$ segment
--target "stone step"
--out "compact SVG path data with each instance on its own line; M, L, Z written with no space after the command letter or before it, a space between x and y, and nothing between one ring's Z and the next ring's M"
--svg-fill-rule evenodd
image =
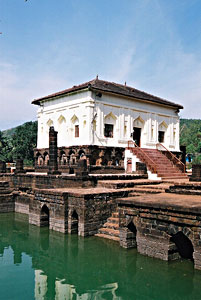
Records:
M9 182L7 181L0 181L0 188L9 187Z
M118 218L119 217L119 213L117 212L112 212L112 217L114 218Z
M108 235L106 234L99 233L94 235L101 238L110 239L108 240L118 241L119 243L120 238L115 236Z
M162 176L158 175L158 176L162 177L161 178L165 180L170 179L174 179L172 178L177 179L185 179L189 178L186 176L180 175L176 174L178 175L171 176L167 175L168 176L164 175L160 175Z
M107 222L114 224L118 224L119 222L119 218L117 217L109 217L107 220Z
M147 180L121 180L123 181L112 180L102 181L102 180L98 182L98 186L100 187L111 188L117 189L128 188L132 188L137 185L154 185L152 184L156 185L161 183L161 181L159 180L151 180L145 179Z
M186 175L179 170L176 165L174 165L172 161L165 156L165 154L161 153L159 150L155 149L147 149L141 148L141 151L139 148L135 148L131 150L138 158L146 164L148 169L153 171L155 169L158 176L162 178L170 179L171 178L178 179L182 179L186 178ZM154 162L155 163L150 162L150 160ZM147 157L149 157L149 161Z
M154 189L164 190L170 187L172 185L169 183L159 183L161 184L153 185L145 185L147 186L143 185L140 185L136 186L141 188L144 187Z
M188 189L190 190L186 189L170 189L165 191L168 193L173 193L187 195L201 195L201 190L192 190Z
M113 230L118 230L119 229L119 225L118 218L117 221L118 223L112 223L107 221L104 225L103 227L106 228L115 229Z
M13 190L9 188L9 189L4 190L6 189L2 190L0 190L0 194L2 195L6 194L5 195L9 194L13 192Z
M112 229L110 228L105 228L103 227L99 229L98 233L104 234L116 237L119 237L119 230Z
M154 189L139 188L136 188L133 190L135 194L136 191L137 193L141 193L142 195L142 193L151 194L158 194L162 192L162 191ZM130 197L131 196L135 195L132 193L130 193Z

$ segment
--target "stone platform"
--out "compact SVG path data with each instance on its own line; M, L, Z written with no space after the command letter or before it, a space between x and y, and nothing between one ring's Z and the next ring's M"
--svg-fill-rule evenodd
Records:
M176 259L191 247L190 244L192 245L192 254L187 258L193 258L195 269L201 269L201 196L181 195L176 194L160 193L161 194L148 195L144 195L133 197L118 199L120 240L120 245L125 248L136 247L139 253L164 260L169 260ZM181 241L175 242L175 238L181 235Z
M151 181L142 176L122 175L112 175L87 176L83 178L74 176L21 174L13 175L3 174L0 178L0 212L6 212L13 211L29 215L29 223L39 226L48 226L53 230L65 233L76 233L82 236L88 236L97 234L102 237L119 241L121 246L127 248L136 247L140 253L165 260L177 259L183 253L194 260L196 269L201 269L201 184L191 182L187 180L161 181ZM178 234L182 241L183 246L179 245L177 238ZM190 252L185 254L185 248Z

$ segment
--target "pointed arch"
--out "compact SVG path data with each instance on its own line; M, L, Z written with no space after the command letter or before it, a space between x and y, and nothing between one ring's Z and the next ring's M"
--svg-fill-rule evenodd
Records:
M117 117L111 112L105 116L104 121L104 136L107 138L113 138L114 136L116 123Z
M161 143L165 143L166 137L166 133L168 126L165 121L163 121L159 124L158 129L158 142Z
M47 122L47 126L49 127L53 126L53 122L50 118Z
M161 121L163 122L159 123L159 130L161 130L166 131L166 130L168 127L167 123L165 121Z
M111 112L105 116L104 119L106 121L116 121L117 119L117 117Z
M60 115L59 119L58 117L58 122L59 124L66 123L66 120L64 116L62 115Z
M78 117L74 114L71 119L71 122L74 124L79 123L79 121Z
M143 117L139 116L135 119L134 118L133 127L142 128L143 127L145 122L142 118Z

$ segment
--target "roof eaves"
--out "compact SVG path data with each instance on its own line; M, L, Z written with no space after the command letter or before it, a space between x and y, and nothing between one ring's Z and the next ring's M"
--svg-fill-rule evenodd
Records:
M133 98L148 102L153 102L157 104L162 105L173 107L180 109L183 109L183 107L182 105L167 101L167 100L162 99L159 98L158 100L150 99L132 95L127 95L124 93L103 89L100 87L94 87L92 85L90 89L95 91L99 91L111 94L117 94L121 95L125 97ZM161 103L160 101L161 100Z
M89 84L85 86L77 86L77 88L73 88L66 90L53 94L40 98L36 99L34 99L31 103L35 105L40 105L40 102L47 100L54 99L52 98L62 97L60 96L64 97L65 95L74 93L78 91L86 89L90 87L90 84Z

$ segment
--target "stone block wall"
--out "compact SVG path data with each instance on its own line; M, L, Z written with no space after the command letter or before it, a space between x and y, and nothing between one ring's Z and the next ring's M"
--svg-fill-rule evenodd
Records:
M119 214L120 218L119 224L120 228L120 245L125 248L136 247L139 253L167 261L176 259L180 257L178 245L175 244L172 239L178 232L182 233L192 244L193 248L193 253L194 265L196 269L201 269L201 212L195 210L194 212L189 206L189 210L178 210L174 208L165 209L146 206L143 203L142 206L131 203L123 203L126 201L120 200L118 203ZM132 221L136 229L136 234L132 233L128 228L128 224Z
M190 177L190 181L201 181L201 165L192 165L192 176Z
M106 222L107 218L111 216L112 212L116 210L117 204L115 199L122 196L124 192L118 191L111 193L101 192L103 193L88 193L84 195L78 194L73 193L68 195L68 218L69 222L68 227L68 232L71 233L72 229L72 216L74 211L76 211L78 218L78 234L82 236L89 236L93 235L97 233L99 228Z
M30 199L29 210L29 223L35 225L40 226L44 226L43 221L44 221L42 213L42 209L44 205L46 206L49 212L49 228L58 231L65 233L67 232L67 226L68 222L67 217L67 194L61 192L55 191L51 191L35 190L34 193L34 197Z
M9 182L9 186L12 188L18 189L22 189L26 190L27 189L36 189L34 188L43 189L63 188L76 187L84 187L82 188L94 187L96 184L97 179L89 176L83 177L72 176L52 175L46 175L24 174L1 174L0 176L0 180L5 180Z

